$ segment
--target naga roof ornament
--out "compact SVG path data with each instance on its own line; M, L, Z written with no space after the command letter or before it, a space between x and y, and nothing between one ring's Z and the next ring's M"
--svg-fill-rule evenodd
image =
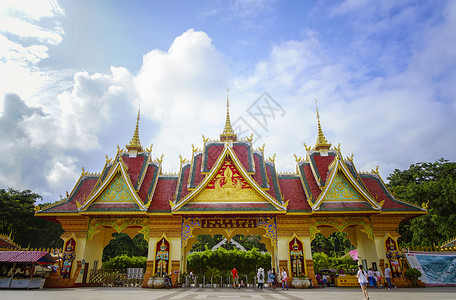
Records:
M315 99L316 109L318 125L318 133L316 145L314 146L313 150L325 149L329 149L331 147L331 143L328 142L325 137L321 128L320 120L319 115L317 103L317 99Z
M226 119L225 126L223 132L220 136L220 140L223 141L229 140L236 141L237 139L237 135L234 131L231 124L229 112L229 103L228 92L229 90L227 88L227 104Z
M134 150L141 151L143 150L141 144L140 145L139 132L139 126L140 112L140 108L138 108L138 112L136 125L134 133L132 138L129 144L127 145L126 146L127 150Z

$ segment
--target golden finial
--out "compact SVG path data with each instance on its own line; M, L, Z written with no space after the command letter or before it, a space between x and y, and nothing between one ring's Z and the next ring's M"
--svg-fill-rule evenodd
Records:
M269 159L271 162L275 162L276 153L273 153L275 154L271 157L269 157Z
M222 141L229 140L235 141L237 140L237 136L234 131L231 124L229 112L229 99L228 95L229 89L227 89L227 104L226 119L225 126L223 132L220 136L220 140Z
M311 149L311 147L306 145L306 143L303 144L306 150L306 151L310 151Z
M195 144L190 145L192 146L192 152L194 153L200 151L202 151L193 145Z
M429 199L425 204L423 201L422 206L422 208L427 210L428 209Z
M127 150L133 150L142 151L142 148L140 143L139 134L139 129L140 111L140 107L138 107L137 121L136 124L135 130L132 138L129 144L127 145L126 146Z
M317 103L317 99L315 99L316 111L317 115L318 131L317 141L315 147L314 145L314 150L324 149L328 149L332 146L331 145L326 139L321 128L320 120L319 115Z
M352 162L353 162L354 153L352 153L350 157L347 157L347 161L348 160Z
M385 202L385 200L382 200L379 204L380 207L384 207L383 206Z
M209 138L207 138L203 135L205 134L202 134L203 142L205 143L209 141Z
M265 143L260 147L258 149L259 151L263 152L265 148Z
M35 212L40 210L40 206L38 205L36 206L34 206L34 210Z
M161 154L160 158L155 159L160 163L162 163L164 155L165 154Z
M149 147L150 148L146 148L146 151L150 153L152 151L153 145L152 143Z
M300 162L302 159L303 158L299 157L295 154L293 154L295 158L296 162Z
M88 174L89 172L88 171L86 172L84 167L82 167L82 176L84 176Z
M253 133L251 133L250 137L245 138L248 139L246 140L252 142L253 138Z
M376 167L375 171L373 168L372 173L378 175L379 173L379 166L376 166Z
M68 199L69 195L68 191L66 191L66 192L66 196Z

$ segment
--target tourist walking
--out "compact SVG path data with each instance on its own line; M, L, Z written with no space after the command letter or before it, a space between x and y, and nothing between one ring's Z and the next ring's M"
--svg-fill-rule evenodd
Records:
M372 268L369 268L368 272L366 273L368 273L369 285L369 287L371 282L373 283L371 284L375 287L377 286L376 279L374 275L374 271L373 273Z
M283 291L286 285L286 287L287 291L288 289L288 279L287 272L284 267L282 270L281 276L282 282L282 289Z
M387 283L388 289L389 290L391 290L392 287L396 288L396 287L393 283L392 285L391 278L391 269L390 269L388 264L385 264L385 278Z
M379 270L378 270L374 272L374 276L376 277L377 283L377 288L383 288L382 283L382 278L381 274Z
M267 282L268 284L268 289L272 290L274 281L275 280L274 275L272 269L271 269L267 272L268 276Z
M272 268L272 272L274 276L273 289L274 289L276 288L278 284L277 279L278 277L276 272L275 269L276 268Z
M240 289L239 280L239 276L237 271L235 267L231 272L232 273L233 281L233 288L236 289L236 288Z
M260 267L257 272L258 289L263 289L265 276L264 271L265 270L261 267Z
M356 276L361 287L364 297L365 300L368 300L369 298L368 293L366 288L368 283L368 276L366 272L364 271L363 270L363 266L361 265L359 265L359 269L357 274Z

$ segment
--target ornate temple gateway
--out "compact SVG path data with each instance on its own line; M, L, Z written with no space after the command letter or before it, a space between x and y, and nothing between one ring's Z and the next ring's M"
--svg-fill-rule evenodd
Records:
M399 222L427 213L425 209L396 199L389 191L377 171L359 173L356 169L352 157L344 159L339 148L331 148L322 131L317 110L318 137L314 148L307 147L300 156L295 155L296 173L281 174L277 172L274 158L265 158L264 147L253 149L251 137L240 141L232 128L227 104L225 128L217 141L204 138L202 148L193 148L190 162L181 158L178 175L163 174L161 170L162 158L153 158L151 148L143 149L139 137L139 113L133 137L125 150L118 148L115 158L108 158L101 173L82 172L72 191L61 201L36 211L36 216L60 223L63 228L64 251L58 286L84 285L101 265L103 249L109 242L114 232L123 232L132 237L141 232L149 246L144 282L151 276L171 273L186 272L187 255L198 234L223 235L229 240L236 235L260 234L272 258L272 267L288 269L289 277L307 275L316 283L311 253L311 242L318 233L328 236L335 231L344 231L358 251L359 260L369 266L382 266L392 258L388 253L397 248Z

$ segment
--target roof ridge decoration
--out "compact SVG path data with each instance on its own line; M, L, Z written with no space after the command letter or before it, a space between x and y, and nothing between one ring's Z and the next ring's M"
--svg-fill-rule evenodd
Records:
M340 171L344 177L348 180L348 182L362 198L370 204L375 211L380 211L381 207L375 200L370 193L366 192L358 183L355 178L351 175L350 171L341 158L342 155L337 155L334 160L333 165L325 185L322 190L316 202L312 207L312 211L318 211L325 199L331 187L335 181L335 179Z
M137 117L135 130L132 138L129 144L127 145L126 146L127 150L131 151L132 150L143 151L140 141L139 134L139 129L140 111L140 105L138 108L138 112Z
M317 115L318 131L317 140L313 150L328 149L331 147L331 143L329 143L325 137L321 127L320 120L317 103L317 99L315 99L316 111ZM307 147L305 145L306 149L307 151Z
M142 201L139 196L132 183L127 172L128 168L123 161L120 156L119 159L114 167L112 167L107 177L97 191L93 193L85 200L83 205L78 206L78 211L83 212L87 210L92 203L96 202L96 200L100 198L105 191L111 184L114 180L118 173L125 183L129 193L130 193L134 201L142 211L146 211L147 207Z
M229 147L225 147L223 151L214 165L211 170L196 188L189 192L179 203L175 203L176 199L175 198L172 204L172 212L176 212L180 209L187 203L197 196L215 179L217 174L225 161L227 156L231 158L234 166L239 172L243 180L264 199L271 203L278 211L286 212L286 204L288 203L282 204L280 203L261 188L245 170L241 163L236 156L233 150ZM229 171L225 170L225 177L229 177L233 175ZM238 188L237 184L234 188Z
M229 112L229 100L228 95L229 89L227 89L227 108L226 115L225 126L223 132L220 136L220 141L236 141L237 139L237 135L234 131L231 124Z

